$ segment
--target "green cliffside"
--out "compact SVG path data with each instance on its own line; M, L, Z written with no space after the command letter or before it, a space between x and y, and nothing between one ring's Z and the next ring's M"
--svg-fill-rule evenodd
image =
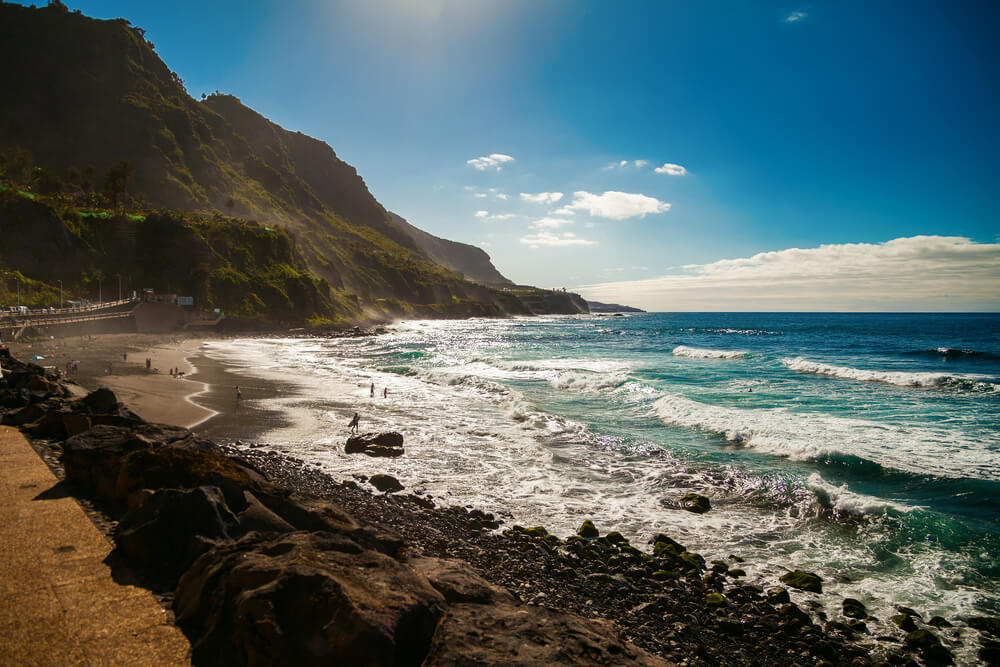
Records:
M414 238L421 235L386 211L373 197L354 168L339 159L329 145L305 135L283 129L228 95L215 94L199 102L188 95L178 77L159 59L142 31L123 20L93 20L58 4L38 9L0 2L0 59L6 66L0 85L0 150L21 147L30 150L36 162L57 174L74 174L77 201L92 191L100 176L124 159L135 169L128 187L135 208L173 208L206 219L219 215L252 220L288 231L307 267L330 286L332 304L356 301L360 312L392 316L442 316L523 314L536 309L507 293L477 283L505 284L502 276L472 275L465 264L443 261ZM478 282L464 280L457 271Z

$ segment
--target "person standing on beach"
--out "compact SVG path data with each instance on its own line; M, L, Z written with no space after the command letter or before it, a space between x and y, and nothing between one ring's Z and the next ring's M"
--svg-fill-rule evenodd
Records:
M236 400L239 402L241 400L242 396L241 390L240 390L239 386L235 387Z
M375 386L373 382L372 381L370 388L370 397L374 397L375 393Z
M359 426L359 415L356 411L353 417L348 425L352 433L357 433Z

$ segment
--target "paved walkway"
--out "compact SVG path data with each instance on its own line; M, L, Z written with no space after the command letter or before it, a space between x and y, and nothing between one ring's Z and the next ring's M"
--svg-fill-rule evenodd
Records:
M114 581L105 559L113 548L73 498L64 495L54 475L17 429L0 426L0 665L189 665L190 645L182 633L166 621L166 614L148 590Z

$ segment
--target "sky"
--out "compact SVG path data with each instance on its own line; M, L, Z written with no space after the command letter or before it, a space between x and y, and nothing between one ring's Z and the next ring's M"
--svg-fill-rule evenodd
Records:
M228 92L282 126L322 139L358 171L381 204L434 235L481 246L504 275L519 283L577 290L589 298L658 310L990 310L1000 310L1000 136L998 107L1000 6L993 2L751 2L703 2L563 0L260 0L153 3L122 0L67 0L69 7L100 18L125 17L142 29L191 94Z

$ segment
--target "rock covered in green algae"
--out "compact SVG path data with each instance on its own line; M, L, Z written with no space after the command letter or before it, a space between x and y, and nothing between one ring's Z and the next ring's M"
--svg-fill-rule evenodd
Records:
M577 533L580 536L589 539L593 539L599 537L600 533L594 524L592 520L588 519L583 522L583 523Z
M796 570L787 573L779 578L781 582L791 587L809 592L822 593L822 579L817 575L810 572Z
M864 604L859 600L852 598L845 598L842 603L843 611L843 615L850 618L862 619L867 617L867 610Z
M707 513L711 508L710 502L708 498L702 495L695 493L686 493L679 500L681 508L694 513Z

